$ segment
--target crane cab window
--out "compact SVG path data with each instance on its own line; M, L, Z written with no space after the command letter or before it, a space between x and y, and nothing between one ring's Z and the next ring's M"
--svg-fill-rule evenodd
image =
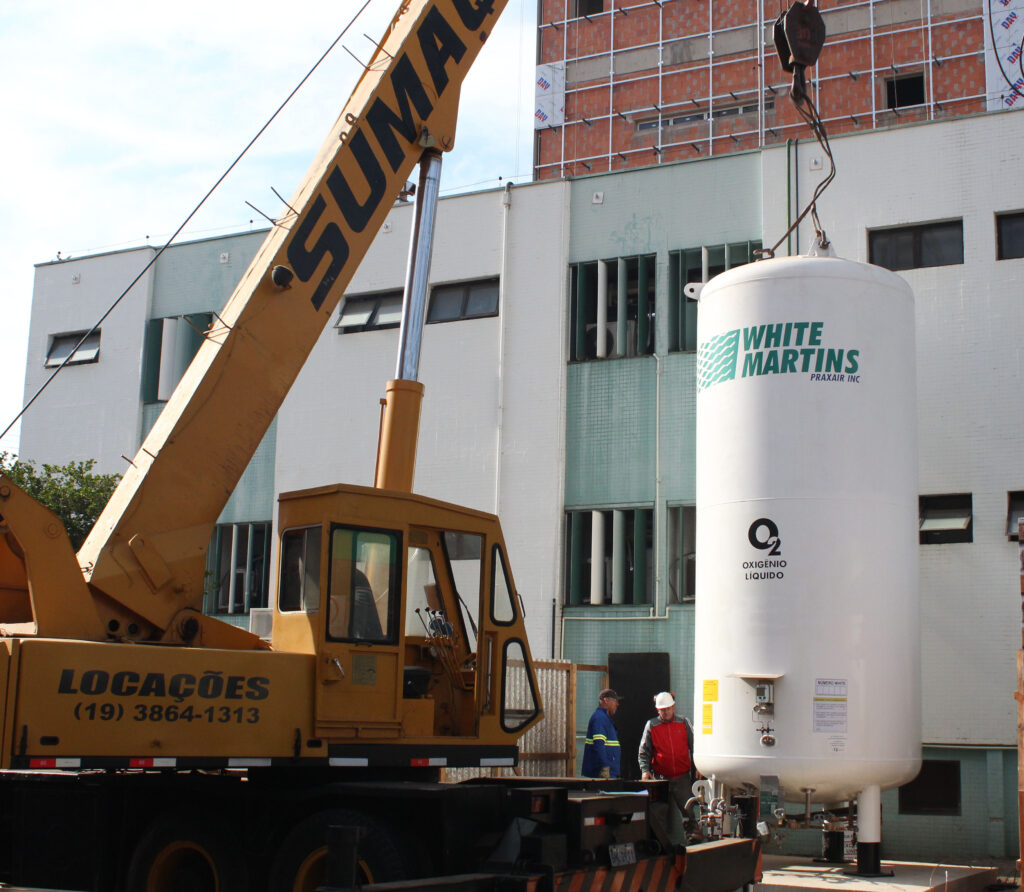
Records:
M434 613L443 612L443 605L438 588L437 579L432 556L429 549L412 545L408 550L407 577L407 597L405 623L405 635L427 635L427 628Z
M493 549L491 573L492 579L491 616L494 623L500 625L509 625L514 621L515 617L514 597L512 591L502 550L496 544Z
M318 610L320 601L321 531L319 526L286 530L282 535L281 548L281 576L279 590L279 608L282 612L297 611L313 612Z
M537 715L538 709L535 680L522 643L515 638L505 643L503 658L502 675L502 694L501 725L505 731L514 732L528 724Z
M328 639L383 644L394 643L397 639L396 607L400 591L400 535L394 532L334 526L331 535L329 602L326 634Z
M468 650L472 652L476 650L477 622L479 612L483 551L483 536L476 534L447 531L444 534L444 548L448 561L450 576L455 589L459 605L459 625Z

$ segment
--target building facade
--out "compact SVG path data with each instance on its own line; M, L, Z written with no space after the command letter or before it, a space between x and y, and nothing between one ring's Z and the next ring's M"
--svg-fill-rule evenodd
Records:
M775 146L448 198L440 206L420 371L426 387L415 490L500 514L535 656L610 667L613 687L657 678L689 713L694 686L695 521L696 303L685 286L752 259L758 247L776 243L823 175L820 149L783 143ZM1017 410L1024 325L1018 302L1024 263L1024 185L1012 175L1024 144L1024 117L1002 112L846 134L832 141L839 177L818 204L821 221L840 257L884 264L904 275L916 296L924 770L920 781L883 793L884 857L963 860L1016 855L1016 662L1020 627L1016 518L1024 509L1024 474L1012 458L1024 443L1024 417ZM373 478L380 398L397 356L397 293L402 284L411 207L396 206L307 363L223 517L212 554L210 611L243 623L247 608L267 601L252 580L267 579L274 497L281 492L337 481L368 484ZM172 247L102 326L99 345L59 376L23 421L22 456L49 461L96 457L105 471L132 455L189 349L179 320L216 312L262 237L253 233ZM150 248L38 266L26 389L30 396L64 335L87 329L149 257ZM597 673L580 673L578 728L583 728L602 682ZM816 851L821 835L792 829L783 843L792 851ZM814 233L803 224L779 252L805 252ZM642 728L620 709L623 742ZM634 698L637 715L649 718L643 696Z

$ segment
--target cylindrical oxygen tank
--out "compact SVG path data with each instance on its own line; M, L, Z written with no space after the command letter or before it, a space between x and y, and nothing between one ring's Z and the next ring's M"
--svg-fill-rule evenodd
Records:
M911 780L920 768L920 680L917 551L918 534L914 320L913 293L899 276L878 267L830 257L801 256L757 262L725 272L704 286L699 299L697 418L697 536L695 660L695 763L701 772L730 784L760 784L761 776L777 776L789 799L834 802L849 799L869 785L889 787Z

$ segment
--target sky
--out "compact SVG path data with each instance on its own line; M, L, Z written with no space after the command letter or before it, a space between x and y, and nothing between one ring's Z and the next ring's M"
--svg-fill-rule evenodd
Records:
M247 0L185 0L153 6L117 0L94 4L42 0L28 4L0 4L0 112L4 132L0 186L0 261L7 277L0 298L0 432L22 408L28 332L35 265L68 256L77 257L143 245L162 246L357 13L364 0ZM282 208L272 189L290 198L357 81L361 60L367 61L397 6L396 0L372 0L336 47L175 241L242 231L268 225L245 201L274 217ZM535 0L510 0L463 87L455 149L444 158L441 196L531 179ZM0 440L0 451L17 452L18 426Z

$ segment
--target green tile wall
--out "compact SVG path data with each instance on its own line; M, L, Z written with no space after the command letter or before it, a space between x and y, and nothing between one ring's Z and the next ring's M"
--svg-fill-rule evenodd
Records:
M566 473L565 503L567 508L654 504L655 407L655 361L648 356L629 359L587 362L569 365L567 386Z
M667 251L738 241L761 236L761 156L755 152L727 156L698 164L676 164L573 180L571 186L570 263L652 253L658 254L659 276L667 269ZM599 193L601 201L595 203L595 193Z
M276 416L245 470L240 481L220 516L217 523L231 523L275 520L274 489L274 473L276 449Z
M156 266L151 318L221 310L266 237L267 230L258 230L250 233L174 245L161 256ZM226 262L221 262L222 254L227 254Z
M956 816L899 815L898 810L898 792L892 789L883 793L882 857L948 863L953 851L962 864L965 859L981 861L997 858L1016 858L1018 853L1017 828L1017 770L1015 750L979 747L971 749L924 747L924 758L961 761L961 814Z
M674 504L694 504L696 488L695 456L696 352L670 354L661 358L660 439L661 443L659 475L661 480L660 500Z

